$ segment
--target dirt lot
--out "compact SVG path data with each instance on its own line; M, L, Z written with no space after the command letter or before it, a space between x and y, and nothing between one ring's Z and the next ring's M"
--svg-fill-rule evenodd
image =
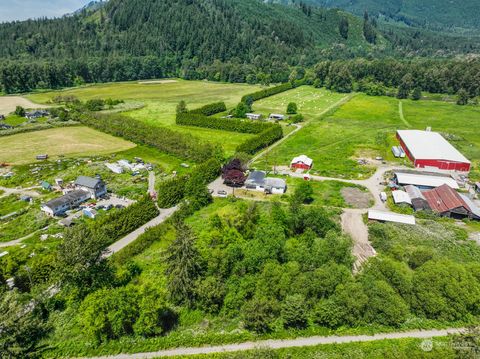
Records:
M15 110L16 106L21 106L28 109L33 108L37 109L40 108L45 108L49 106L36 104L27 99L23 97L17 96L2 96L0 99L0 115L7 115Z
M342 197L343 197L346 203L354 208L369 208L371 205L372 197L368 192L364 192L357 188L350 188L346 187L341 190Z
M168 80L156 80L144 81L140 81L139 84L162 84L175 83L178 81L176 80L170 80L166 79Z

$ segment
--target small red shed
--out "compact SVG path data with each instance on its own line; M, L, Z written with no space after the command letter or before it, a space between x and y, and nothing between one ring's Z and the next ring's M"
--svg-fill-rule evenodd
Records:
M302 156L295 157L291 162L291 168L294 169L298 169L309 170L312 168L313 164L313 160L305 155L300 155Z

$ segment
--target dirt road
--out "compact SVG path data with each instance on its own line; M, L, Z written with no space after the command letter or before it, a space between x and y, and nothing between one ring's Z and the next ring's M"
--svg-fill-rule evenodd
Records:
M329 344L337 344L357 342L366 342L389 339L415 338L422 339L426 339L464 333L465 328L450 328L452 329L416 331L389 333L370 335L344 336L328 336L324 337L318 336L285 340L268 340L217 346L211 346L173 349L150 352L131 354L121 354L109 356L96 357L90 359L147 359L164 357L183 356L205 354L246 351L261 348L280 349L284 348L305 347Z
M36 104L29 100L23 97L19 96L0 96L0 115L7 115L14 111L17 106L21 106L27 109L34 108L36 109L41 108L46 108L49 106L38 104Z
M367 261L371 257L377 255L375 250L369 241L368 227L366 225L363 220L362 211L355 211L346 209L341 216L342 231L350 236L353 240L353 254L356 258L354 265L353 272L357 273L360 269L363 263Z

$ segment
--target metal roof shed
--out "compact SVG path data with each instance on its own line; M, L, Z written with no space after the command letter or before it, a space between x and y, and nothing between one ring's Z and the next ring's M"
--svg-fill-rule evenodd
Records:
M403 185L412 185L423 188L427 189L436 188L446 184L455 189L460 189L458 184L452 177L435 176L416 174L399 172L395 172L395 177L398 184Z
M395 204L399 204L406 203L410 205L412 205L412 201L411 201L410 197L407 192L399 190L395 190L397 191L393 191L392 194L394 201Z
M389 222L405 224L411 225L415 225L416 221L414 216L398 214L397 213L380 211L376 210L369 210L368 215L368 219L383 222Z

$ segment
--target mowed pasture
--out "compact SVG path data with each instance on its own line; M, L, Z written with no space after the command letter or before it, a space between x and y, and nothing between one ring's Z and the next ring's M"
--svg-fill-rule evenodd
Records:
M28 99L20 96L0 96L0 115L7 115L15 111L17 106L21 106L27 109L35 108L35 109L48 107L49 106L34 103Z
M39 154L48 154L52 160L60 156L72 157L79 156L99 155L128 150L136 146L135 144L86 127L78 126L80 127L73 127L57 128L39 131L0 137L0 163L3 162L14 164L22 164L35 162L35 156Z
M263 114L265 117L272 113L276 113L285 114L288 103L293 102L297 104L299 113L303 114L307 120L317 116L326 109L339 101L346 96L343 94L336 93L323 89L319 89L309 86L302 86L292 90L273 96L260 100L254 103L253 108L254 112Z
M167 80L161 81L137 82L129 82L93 85L67 90L32 94L27 97L31 100L42 103L49 103L57 96L75 96L84 101L92 99L105 98L121 99L127 102L143 103L143 108L127 112L123 114L156 126L171 128L178 131L191 134L206 141L217 143L223 146L227 154L233 154L236 147L250 137L250 135L192 127L176 126L175 121L176 105L182 100L186 101L188 109L193 109L213 102L224 101L229 109L234 107L240 100L243 95L260 90L261 86L253 85L220 83L201 81Z
M398 129L418 129L422 130L431 125L432 130L447 134L452 144L456 146L476 164L480 158L480 108L472 106L459 106L455 104L436 101L422 101L402 100L403 119L401 116L398 99L386 97L373 97L362 94L358 94L331 115L324 118L314 118L301 130L269 153L268 158L269 165L288 165L292 158L303 153L314 160L314 172L320 175L341 178L366 178L374 172L375 167L358 164L357 159L372 159L379 155L393 163L411 165L407 159L395 159L390 150L391 146L399 144L394 135ZM256 163L260 167L265 167L265 159L261 158Z

